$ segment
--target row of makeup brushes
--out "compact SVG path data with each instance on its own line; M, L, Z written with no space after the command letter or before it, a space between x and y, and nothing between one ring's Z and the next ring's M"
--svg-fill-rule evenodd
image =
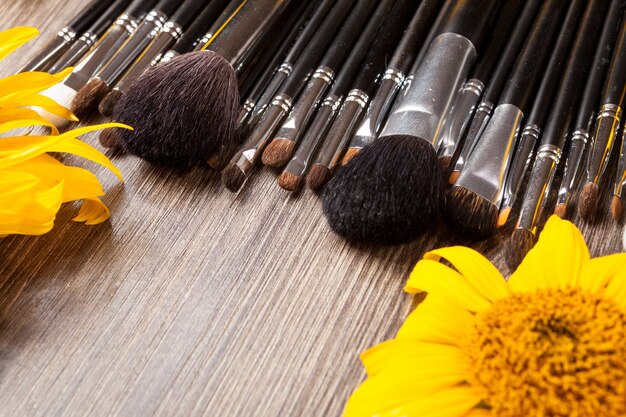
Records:
M277 183L286 190L299 191L304 184L321 195L325 215L333 229L347 239L392 244L413 240L426 232L440 215L452 230L474 239L488 238L516 216L516 226L509 242L509 262L515 266L532 246L547 211L568 216L575 199L582 217L592 220L597 210L600 183L608 174L610 155L619 152L611 214L620 219L626 198L626 151L620 121L626 93L626 23L623 0L318 0L307 2L284 0L96 0L78 15L24 70L59 71L69 65L76 65L70 77L44 93L82 117L96 111L134 127L134 131L106 130L99 139L104 147L121 149L157 164L180 168L205 163L222 170L222 182L230 191L238 191L261 163L282 170ZM557 172L562 172L556 205L547 206ZM60 127L67 122L47 114Z

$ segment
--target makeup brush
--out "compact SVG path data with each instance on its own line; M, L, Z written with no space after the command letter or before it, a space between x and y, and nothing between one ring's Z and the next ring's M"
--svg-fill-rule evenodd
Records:
M276 168L284 167L293 155L296 148L302 137L326 91L332 83L336 73L346 59L359 34L355 28L363 28L375 8L377 2L373 0L359 0L337 35L315 72L322 75L312 77L293 107L291 113L278 131L274 139L263 152L262 161L264 165Z
M357 127L342 161L344 165L351 159L359 153L362 148L371 143L378 137L389 112L406 78L407 71L409 71L429 33L429 30L434 24L445 0L423 0L420 4L395 51L381 80L375 95L367 109L362 121ZM445 10L439 14L446 15ZM352 133L346 133L349 137ZM452 0L447 3L452 4Z
M379 81L383 78L390 51L396 46L416 9L415 2L408 0L398 0L394 4L371 44L363 48L370 48L364 60L360 65L361 69L335 118L324 141L321 149L307 177L307 186L314 191L319 191L330 179L336 167L340 162L346 146L365 111L371 95L375 93ZM338 89L340 75L335 85ZM347 62L352 62L350 57Z
M475 239L482 239L492 236L496 229L499 209L503 193L504 180L510 164L524 113L528 110L551 54L551 50L560 28L555 22L560 22L568 8L568 2L561 0L547 0L543 6L502 93L499 103L484 130L474 150L470 155L456 183L448 192L443 214L447 224L454 231L464 236Z
M349 46L351 51L332 85L328 94L313 117L310 125L303 135L299 145L293 156L277 179L280 187L291 192L299 190L314 156L317 150L324 139L342 103L345 96L349 91L352 84L364 65L364 61L375 37L381 38L388 34L380 33L381 25L390 17L399 18L398 11L404 3L410 3L403 0L381 0L374 13L363 30L361 35L354 45Z
M501 57L517 21L524 2L520 0L509 0L502 5L495 24L489 36L489 41L486 45L483 52L479 56L478 61L472 73L461 89L443 125L443 131L436 146L442 171L446 173L450 167L454 156L460 147L477 105L482 95L484 88Z
M512 268L516 268L529 251L534 246L538 223L542 216L546 198L551 186L557 166L574 120L575 112L584 88L584 84L591 67L589 57L593 52L599 40L609 3L605 0L590 0L587 6L561 80L549 116L529 179L516 227L508 243L507 252L507 261Z
M84 86L110 59L135 30L139 22L157 1L155 0L133 0L130 4L87 55L80 61L69 76L62 82L40 93L50 98L64 107L69 108L78 90ZM59 129L69 125L68 121L41 109L35 109L38 113L55 124Z
M584 220L591 220L595 214L599 197L599 183L606 169L615 142L619 133L623 105L626 95L626 13L622 17L622 21L619 34L615 46L601 101L601 105L596 123L596 129L592 148L587 162L586 183L579 197L579 211ZM612 211L616 214L621 214L623 205L621 198L621 184L617 184L615 188ZM620 158L619 169L623 168L623 158Z
M563 73L563 69L570 54L572 45L576 36L578 25L585 9L586 0L573 0L560 33L554 46L551 57L538 90L529 116L525 118L525 124L517 144L510 167L507 173L497 226L502 227L507 221L521 188L522 182L534 157L533 152L541 135L542 129L550 112L553 99Z
M75 65L90 49L96 42L114 22L118 17L129 5L131 0L116 0L100 16L71 46L60 58L58 58L48 70L49 73L54 74L59 72L68 67Z
M361 240L379 243L399 243L415 239L432 224L440 208L442 193L442 177L434 147L443 121L462 83L467 77L476 60L477 51L497 2L482 0L460 0L455 3L440 33L432 41L410 84L404 88L394 106L379 139L366 147L334 176L322 191L322 202L325 215L332 229L349 240Z
M150 68L129 87L116 106L114 116L116 120L133 126L135 130L128 134L118 135L124 150L151 162L172 167L186 168L206 161L224 146L229 146L235 139L235 124L240 102L237 75L244 70L257 51L258 46L289 9L291 2L287 0L243 0L236 11L227 17L222 25L211 30L215 34L201 51L181 55L164 64Z
M79 34L83 34L98 18L102 14L111 6L114 0L93 0L76 15L66 26L59 30L55 38L48 42L34 58L18 72L43 71L47 71L54 63L74 42Z
M310 77L325 77L324 73L314 73L315 69L354 5L355 0L338 0L321 24L317 32L303 50L302 54L293 67L290 75L284 82L266 110L239 151L232 157L229 164L222 172L222 182L228 190L235 192L239 190L250 175L258 162L265 147L292 108L292 104L306 85ZM294 47L298 47L299 41Z
M531 0L526 2L519 18L495 69L488 82L481 100L476 109L459 153L455 158L454 167L449 178L449 183L454 184L468 159L489 120L505 86L512 69L543 3L543 0Z
M565 168L558 195L556 207L554 213L562 218L566 217L573 193L579 182L583 168L583 157L592 132L595 116L595 111L599 103L603 84L611 61L611 57L622 14L622 0L612 0L610 6L607 17L604 23L602 34L594 55L590 72L581 101L571 136L569 149Z

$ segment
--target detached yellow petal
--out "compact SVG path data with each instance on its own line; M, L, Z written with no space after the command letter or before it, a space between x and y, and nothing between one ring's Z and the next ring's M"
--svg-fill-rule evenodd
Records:
M27 196L20 198L16 198L8 203L5 199L0 206L0 236L12 234L39 235L46 233L52 229L56 215L62 202L63 184L62 182L51 188L38 190L34 189L23 191Z
M37 36L38 36L39 32L36 28L30 27L20 26L0 32L0 60L4 59L8 55L15 51L17 49Z
M84 222L88 225L94 225L99 224L109 219L110 215L110 212L106 205L105 205L97 198L89 198L84 200L82 205L77 216L72 220L78 222Z

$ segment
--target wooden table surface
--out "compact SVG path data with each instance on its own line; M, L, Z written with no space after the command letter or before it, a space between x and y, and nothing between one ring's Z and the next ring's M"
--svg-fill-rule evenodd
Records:
M332 233L322 216L318 197L307 191L294 198L277 187L274 173L262 169L238 196L224 190L216 173L201 167L185 174L152 167L133 156L110 155L127 179L121 186L110 172L95 168L108 193L104 199L112 211L111 221L93 228L70 221L77 208L69 204L61 210L54 230L42 237L10 237L0 240L0 416L340 416L348 395L364 377L357 355L366 348L393 336L411 307L411 299L401 291L407 275L426 249L462 243L444 229L409 245L381 248L349 244ZM2 76L16 71L45 39L49 39L85 1L81 0L15 0L0 2L0 30L19 25L34 25L43 32L40 38L0 64ZM582 225L594 256L620 251L620 229L607 218L591 226ZM474 245L502 266L502 238ZM84 139L95 145L95 134Z

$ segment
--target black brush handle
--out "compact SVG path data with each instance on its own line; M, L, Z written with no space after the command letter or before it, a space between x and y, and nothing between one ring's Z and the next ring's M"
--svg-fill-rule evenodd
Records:
M193 22L195 17L196 17L197 13L201 11L205 4L205 0L185 0L176 11L176 12L171 15L171 20L177 23L184 29L186 29Z
M132 0L117 0L107 9L105 13L100 16L92 25L87 31L88 32L99 37L108 29L122 12L127 8L131 1Z
M516 106L524 113L535 93L537 87L552 51L552 47L561 26L556 22L561 22L569 2L562 0L547 0L544 4L525 44L515 63L513 70L508 80L500 99L500 103L508 103Z
M526 125L536 125L541 129L544 125L547 118L560 80L563 74L563 70L568 59L577 31L579 23L584 11L586 0L572 0L571 4L556 42L552 50L552 54L546 69L542 75L542 79L529 115L526 119Z
M177 10L183 1L181 0L159 0L156 4L153 9L159 11L167 16L172 16Z
M498 4L498 0L457 0L450 12L444 25L442 32L447 32L456 33L465 37L471 41L475 47L479 46L487 31L491 18L493 12Z
M318 31L307 46L302 55L295 64L290 76L285 82L284 86L280 89L280 93L284 94L290 97L295 98L307 82L310 75L315 69L323 56L328 46L332 43L339 28L351 9L356 0L338 0L326 18L320 26Z
M521 50L541 6L544 0L528 0L506 44L506 46L489 80L483 97L483 101L496 104L503 90L512 68Z
M622 20L620 31L615 44L615 48L613 54L607 79L605 83L602 104L615 104L623 109L626 92L626 12L625 10Z
M317 6L314 13L311 16L308 22L298 37L298 38L285 58L285 62L293 65L301 56L305 51L312 38L318 33L320 26L324 21L335 3L335 0L323 0Z
M133 0L125 11L125 14L137 19L141 18L151 10L152 10L158 0Z
M194 20L184 33L182 37L176 42L172 48L172 51L179 54L185 53L193 49L201 37L206 33L209 28L216 20L230 2L230 0L212 0L204 8L198 16Z
M85 32L99 17L103 13L110 7L114 0L95 0L91 2L84 8L71 20L67 26L73 29L78 34Z
M602 87L607 74L615 41L619 28L622 12L622 0L612 0L599 42L592 62L592 66L581 101L574 129L583 129L588 131L602 94Z

